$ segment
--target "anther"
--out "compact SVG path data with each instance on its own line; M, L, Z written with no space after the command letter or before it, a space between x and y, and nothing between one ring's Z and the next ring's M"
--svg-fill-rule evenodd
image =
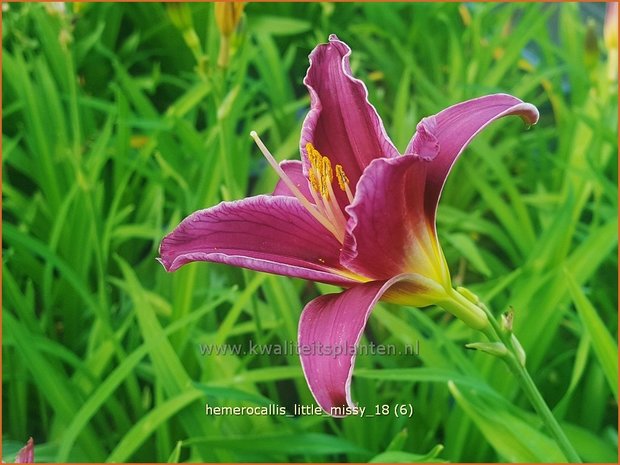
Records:
M315 153L314 155L315 150L312 144L307 142L306 147L306 151L307 157L310 162L311 166L315 166L315 157L316 159Z
M330 197L328 187L328 183L324 181L326 181L325 176L324 177L322 172L322 181L320 184L320 195L324 198L329 201Z
M322 160L322 171L324 179L326 182L331 183L333 180L333 173L330 161L329 161L328 157L323 157Z
M314 169L310 169L308 174L308 178L311 186L314 191L318 193L319 191L320 193L320 185L318 180L317 179Z
M336 175L340 189L344 192L349 183L349 180L344 172L342 165L338 164L337 164L335 168L336 172Z
M349 187L349 180L344 171L342 166L338 164L335 168L336 170L336 176L338 180L339 187L346 192L347 197L349 201L349 203L353 203L353 195Z

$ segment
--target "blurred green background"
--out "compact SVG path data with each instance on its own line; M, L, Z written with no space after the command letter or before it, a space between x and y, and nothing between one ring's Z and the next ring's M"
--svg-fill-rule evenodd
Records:
M439 235L456 284L466 284L498 313L513 307L516 331L528 354L528 369L584 461L617 462L617 89L612 41L603 41L604 4L354 4L248 4L229 44L228 66L224 67L213 4L2 4L3 102L2 164L3 188L2 428L5 461L33 435L37 461L276 461L526 461L562 461L562 457L506 368L493 358L464 349L464 344L481 338L441 310L379 305L370 319L365 342L420 346L420 356L358 356L352 394L361 406L414 404L414 418L385 417L336 419L318 416L205 416L204 404L228 406L292 405L313 402L296 356L200 355L199 343L295 343L299 312L308 301L331 287L212 264L193 264L168 275L155 260L160 239L191 211L252 194L270 192L276 180L247 134L256 129L278 159L298 159L299 128L310 103L302 82L310 50L334 32L352 47L352 70L368 84L370 96L398 149L403 150L420 119L459 101L493 92L508 92L539 106L540 124L527 131L517 117L494 123L471 144L448 180L438 215Z

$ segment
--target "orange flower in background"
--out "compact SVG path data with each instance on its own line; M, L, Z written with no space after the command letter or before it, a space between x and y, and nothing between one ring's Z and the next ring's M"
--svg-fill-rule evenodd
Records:
M607 3L607 7L604 26L604 38L605 46L608 52L609 78L613 81L617 79L618 53L618 3L614 2Z
M230 54L230 38L237 27L241 18L245 4L244 2L215 2L215 18L217 26L220 32L220 49L218 59L218 65L221 67L227 67L229 62Z
M223 36L229 37L235 30L240 20L245 4L242 2L215 2L215 17L218 28Z

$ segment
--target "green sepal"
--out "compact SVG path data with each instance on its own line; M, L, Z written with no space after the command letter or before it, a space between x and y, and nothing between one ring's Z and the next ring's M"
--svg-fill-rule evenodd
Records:
M467 349L472 349L479 350L486 353L502 358L507 356L509 352L503 343L499 342L477 342L473 343L466 344Z

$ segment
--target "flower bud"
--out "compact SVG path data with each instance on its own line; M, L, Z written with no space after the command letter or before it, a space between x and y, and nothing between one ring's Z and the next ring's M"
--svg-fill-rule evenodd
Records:
M214 7L215 9L215 18L217 26L220 32L220 49L218 59L218 65L223 68L227 68L231 52L230 47L230 38L237 27L241 18L244 6L244 2L216 2Z
M464 287L458 286L456 289L458 293L462 295L468 300L473 303L477 305L480 301L479 297L468 289Z
M244 7L244 2L215 2L215 17L218 28L222 36L229 37L235 30L240 20Z
M512 309L512 308L507 312L501 315L501 329L507 333L512 333L513 329L513 325L514 313Z
M181 31L184 31L193 28L192 16L189 7L186 3L168 3L166 8L168 16L170 20L175 27Z
M500 342L477 342L473 343L466 344L465 348L478 350L500 358L506 357L508 355L508 351L504 344Z

